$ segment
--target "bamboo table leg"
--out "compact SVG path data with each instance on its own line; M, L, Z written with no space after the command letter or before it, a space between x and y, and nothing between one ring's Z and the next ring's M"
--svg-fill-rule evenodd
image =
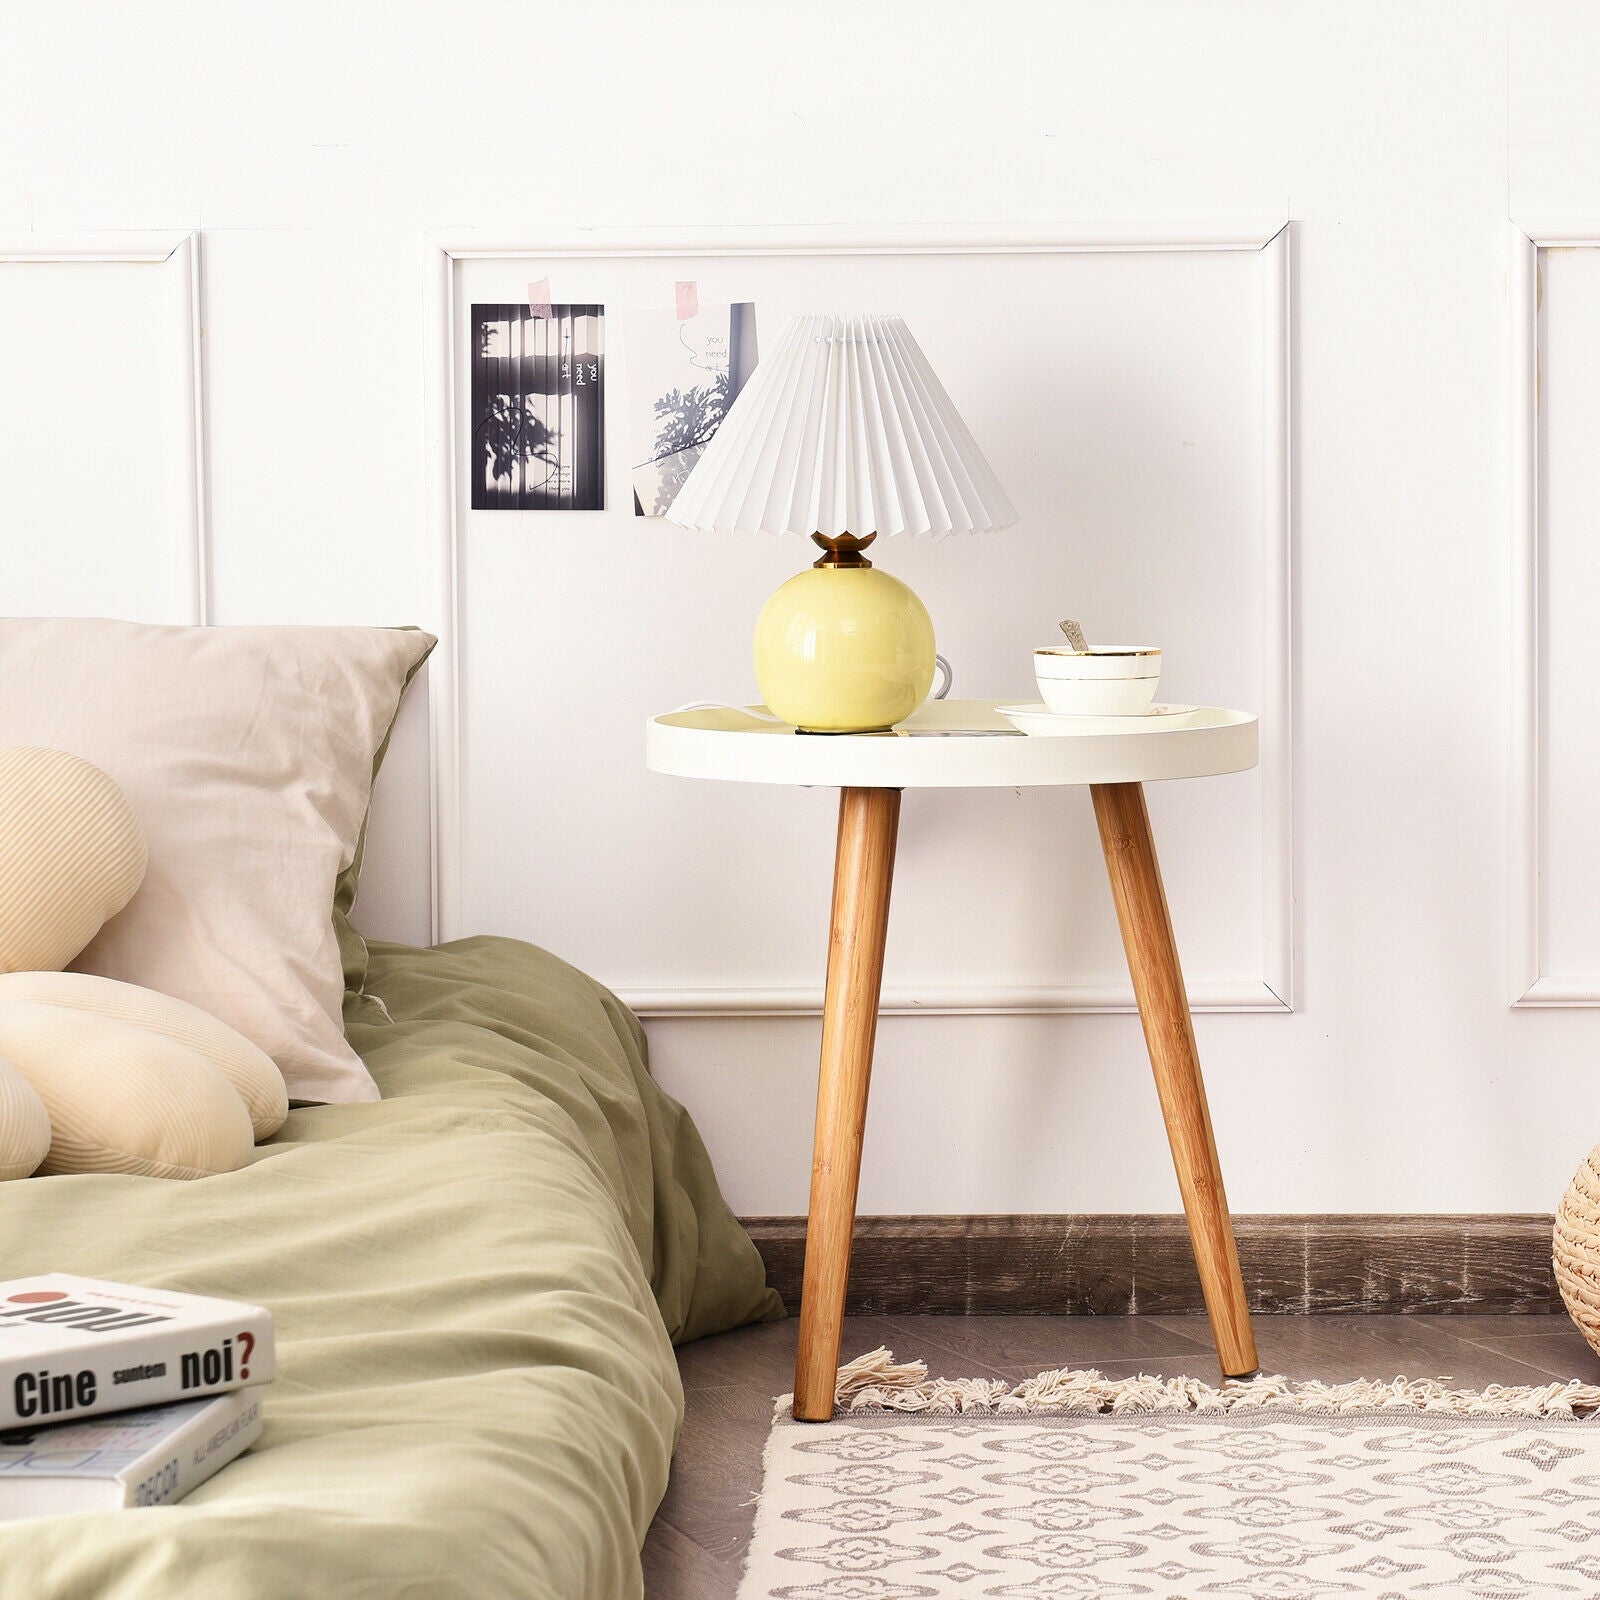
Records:
M796 1420L825 1421L832 1416L865 1118L877 1020L901 793L898 789L844 788L841 793L822 1034L817 1111L793 1408Z
M1120 927L1188 1223L1207 1311L1224 1376L1253 1376L1259 1364L1204 1089L1187 997L1141 784L1121 783L1090 786Z

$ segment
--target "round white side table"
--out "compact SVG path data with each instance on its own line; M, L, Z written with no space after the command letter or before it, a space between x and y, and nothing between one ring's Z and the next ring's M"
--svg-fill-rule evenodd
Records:
M794 1399L795 1418L826 1421L832 1413L902 790L909 788L1086 785L1090 788L1116 909L1221 1369L1226 1376L1252 1376L1258 1362L1183 980L1142 789L1145 781L1213 775L1248 769L1257 762L1257 718L1244 712L1206 707L1180 727L1053 737L1020 736L996 711L996 701L932 701L896 729L884 734L807 735L746 711L724 708L677 711L647 722L647 766L656 771L688 777L839 787L841 792L822 1033L818 1101Z

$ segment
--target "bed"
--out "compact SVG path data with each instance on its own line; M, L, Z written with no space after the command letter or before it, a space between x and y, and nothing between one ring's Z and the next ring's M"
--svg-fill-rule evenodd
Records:
M638 1551L664 1488L683 1407L672 1343L782 1312L753 1246L722 1201L707 1154L687 1114L651 1082L640 1024L608 990L553 955L516 940L479 937L436 946L370 941L363 989L347 996L343 1031L382 1092L375 1102L299 1106L243 1168L187 1182L100 1172L0 1184L4 1278L56 1270L263 1302L276 1316L279 1376L264 1392L265 1432L255 1448L174 1507L0 1524L0 1597L256 1600L392 1597L618 1600L643 1594ZM406 886L426 877L426 835L407 776L427 738L420 714L401 724L374 802L363 894L373 885L366 926L406 932L422 904Z
M664 1489L683 1404L671 1342L780 1312L753 1246L724 1206L693 1124L649 1079L639 1024L603 987L549 954L515 941L480 937L433 949L373 944L368 987L389 1009L348 1023L349 1035L384 1092L378 1104L302 1107L247 1168L189 1184L97 1173L0 1186L7 1276L59 1270L265 1302L276 1315L281 1370L265 1395L266 1432L258 1446L174 1508L0 1524L0 1595L280 1600L284 1597L622 1597L642 1594L638 1549Z

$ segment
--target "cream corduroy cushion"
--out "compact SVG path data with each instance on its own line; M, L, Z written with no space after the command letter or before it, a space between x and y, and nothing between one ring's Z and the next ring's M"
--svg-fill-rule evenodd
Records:
M244 1102L220 1070L194 1050L161 1035L122 1021L50 1005L0 1001L0 1050L36 1090L51 1120L52 1139L41 1173L119 1172L170 1178L193 1178L238 1168L249 1160L253 1145L250 1117Z
M0 746L0 906L0 971L61 968L77 956L110 918L128 904L144 878L148 856L142 828L118 786L104 771L83 758L58 749Z
M0 1057L0 1181L27 1177L37 1169L47 1154L51 1140L51 1128L48 1114L37 1092L7 1059Z
M15 1000L67 1008L106 1017L156 1033L198 1052L222 1072L247 1105L256 1141L266 1138L280 1129L289 1111L286 1083L271 1058L227 1024L187 1002L140 986L90 974L44 971L0 974L0 1003Z

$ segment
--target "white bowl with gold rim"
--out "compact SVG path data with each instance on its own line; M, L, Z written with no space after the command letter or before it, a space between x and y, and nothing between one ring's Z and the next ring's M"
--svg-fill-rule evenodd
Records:
M1144 646L1097 646L1081 650L1062 645L1034 650L1035 674L1041 697L1054 713L1077 716L1135 716L1144 713L1153 702L1161 671L1161 649Z

